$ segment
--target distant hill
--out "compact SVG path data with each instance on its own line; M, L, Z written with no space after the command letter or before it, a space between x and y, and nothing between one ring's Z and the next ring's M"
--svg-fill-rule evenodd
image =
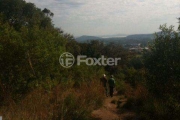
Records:
M124 45L133 44L139 44L139 43L144 46L147 46L148 42L151 42L153 40L154 36L154 34L136 34L125 36L125 34L118 34L116 35L109 35L98 37L100 36L96 37L98 36L84 36L86 35L79 37L78 38L77 36L76 41L83 43L81 42L87 42L93 40L97 40L102 41L106 44L108 44L112 42L116 43L117 44L122 44L124 47Z
M126 37L128 35L126 34L116 34L112 35L102 35L97 37L106 38L117 38Z
M85 35L81 36L76 38L75 37L76 41L81 42L87 42L89 40L98 40L102 39L102 38L94 36L88 36Z
M85 35L78 37L74 38L77 40L75 41L81 42L85 42L89 40L101 40L105 39L118 38L122 38L128 36L125 34L118 34L114 35L107 35L95 36L91 36Z
M130 39L153 39L154 38L154 34L135 34L133 35L129 35L125 38Z

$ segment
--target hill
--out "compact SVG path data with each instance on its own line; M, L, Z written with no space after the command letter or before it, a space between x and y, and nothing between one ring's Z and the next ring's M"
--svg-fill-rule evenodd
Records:
M125 34L121 34L117 35L107 35L106 37L104 36L100 37L94 36L84 36L86 35L76 38L76 41L81 42L85 42L93 40L97 40L102 41L106 44L108 44L112 42L119 44L123 44L121 45L128 44L135 44L140 43L146 46L148 42L152 41L154 37L154 34L136 34L125 36Z
M78 37L75 39L79 42L84 42L90 40L97 40L102 39L102 38L94 36L88 36L84 35L79 37Z
M130 35L125 38L132 39L153 39L154 38L154 34L133 34L135 35Z

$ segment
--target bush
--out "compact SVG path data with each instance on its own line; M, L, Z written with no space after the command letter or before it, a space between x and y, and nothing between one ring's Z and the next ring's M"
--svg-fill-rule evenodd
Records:
M103 89L96 80L92 81L90 87L86 83L82 83L82 85L79 89L75 89L72 87L74 83L69 83L68 85L64 85L62 84L54 86L49 92L45 89L43 88L39 88L35 90L30 93L21 101L18 103L8 105L10 106L5 106L1 107L0 112L0 113L3 117L3 119L11 119L15 120L24 119L34 120L45 119L51 119L56 120L60 119L67 120L89 120L91 117L91 111L101 106L103 102L103 98L104 96L102 90Z

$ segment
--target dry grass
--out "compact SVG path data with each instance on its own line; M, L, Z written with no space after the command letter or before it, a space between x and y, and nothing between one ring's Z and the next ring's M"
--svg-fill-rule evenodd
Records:
M130 87L132 86L128 84L125 84L125 90L126 88L125 92L125 96L128 98L140 99L144 99L144 100L148 98L149 94L148 90L142 85L140 84L136 84L138 85L134 88Z
M76 119L80 120L82 119L84 120L89 119L91 111L97 107L102 105L103 96L103 89L99 84L98 82L94 81L92 81L92 82L88 84L84 83L83 82L79 88L73 88L73 83L72 83L68 85L58 85L51 90L47 91L42 88L37 89L28 94L22 101L16 104L11 104L8 106L4 106L0 109L0 113L3 117L4 120L20 120L20 119L24 120L28 119L29 120L51 120L49 119L57 120L55 119L61 120L65 120Z
M126 88L125 95L127 99L126 105L125 103L123 107L123 108L134 111L136 111L143 106L146 101L148 100L149 96L148 90L142 85L140 84L136 84L138 85L134 88L133 88L128 84L126 84Z

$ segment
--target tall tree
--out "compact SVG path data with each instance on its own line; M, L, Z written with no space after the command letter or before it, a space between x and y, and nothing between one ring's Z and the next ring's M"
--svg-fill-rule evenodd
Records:
M145 65L150 75L150 77L148 80L148 84L150 89L159 96L165 94L161 94L163 93L172 94L170 93L174 94L176 87L180 85L180 74L179 76L180 70L180 66L179 62L180 58L180 38L177 32L175 30L174 32L173 26L171 26L168 28L167 29L166 25L161 25L163 26L160 26L161 31L160 34L156 34L155 40L154 41L150 46L150 51L145 54Z

